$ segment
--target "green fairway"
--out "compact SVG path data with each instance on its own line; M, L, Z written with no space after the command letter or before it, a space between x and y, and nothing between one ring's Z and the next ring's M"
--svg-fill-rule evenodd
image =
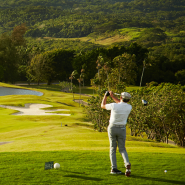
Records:
M52 108L66 109L71 116L50 115L38 116L21 116L11 115L15 110L0 108L1 123L0 126L0 142L9 142L0 146L0 180L1 184L93 184L129 184L133 185L140 184L162 184L171 185L185 184L184 164L185 160L185 149L174 145L154 142L143 138L130 136L130 132L127 128L127 140L126 145L132 166L132 175L129 179L123 175L110 175L109 147L108 137L106 132L102 133L95 131L91 122L87 120L83 112L83 108L77 103L73 101L73 94L61 92L59 86L55 85L50 86L43 85L39 86L26 86L32 89L45 93L41 97L30 95L1 96L0 105L6 105L23 106L27 103L39 103L52 105ZM49 170L44 170L45 162L53 161L60 163L61 168L57 170L53 169ZM118 162L118 168L124 172L125 171L122 158L117 152ZM82 93L93 95L93 89L89 88L84 88ZM80 94L74 94L74 99L79 99ZM87 100L88 96L81 95L81 99ZM137 89L139 87L129 87L127 90ZM163 172L167 169L167 173ZM2 86L7 84L0 84Z
M141 153L133 152L129 154L132 165L132 177L126 177L123 175L114 175L110 174L110 169L109 156L108 152L96 151L62 151L50 152L46 152L10 153L1 153L1 163L0 161L1 174L0 178L1 184L55 184L104 184L109 184L144 185L162 185L166 184L171 185L183 185L185 181L184 170L185 155L181 154L155 153ZM56 169L44 170L45 163L50 161L58 162L61 166L60 169ZM117 154L119 170L125 171L121 157ZM167 169L167 173L163 172Z

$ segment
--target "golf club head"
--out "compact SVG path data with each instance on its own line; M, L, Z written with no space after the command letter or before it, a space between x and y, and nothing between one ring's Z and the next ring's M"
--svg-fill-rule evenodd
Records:
M142 104L145 106L149 103L145 100L142 100Z

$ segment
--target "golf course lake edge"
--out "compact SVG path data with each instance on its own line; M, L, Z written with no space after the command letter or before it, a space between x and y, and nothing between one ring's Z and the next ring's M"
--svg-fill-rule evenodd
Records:
M43 94L43 93L36 91L24 89L15 88L5 87L0 87L0 96L13 95L33 95L42 96Z

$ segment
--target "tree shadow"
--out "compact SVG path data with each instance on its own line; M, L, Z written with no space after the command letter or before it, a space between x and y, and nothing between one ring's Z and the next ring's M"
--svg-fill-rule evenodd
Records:
M102 181L102 179L98 178L90 177L86 176L74 175L65 175L62 177L66 177L75 178L86 180L97 181Z
M145 180L148 180L161 182L172 183L176 185L184 185L185 183L185 182L181 181L171 180L159 178L147 177L135 175L131 175L131 178L137 178Z
M48 85L40 83L42 84L38 85L21 85L21 86L30 88L41 89L53 91L57 91L60 92L61 88L59 85Z

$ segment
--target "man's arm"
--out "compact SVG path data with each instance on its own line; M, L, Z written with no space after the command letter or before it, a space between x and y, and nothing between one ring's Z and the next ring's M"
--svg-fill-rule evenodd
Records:
M112 99L117 103L121 102L120 101L117 97L116 98L111 90L110 92L109 92Z
M101 108L106 109L106 106L105 108L107 98L106 94L105 94L102 101L101 106ZM120 101L117 97L114 96L112 91L109 91L111 98L117 103L121 102Z
M105 94L104 96L101 104L101 108L106 109L105 105L106 105L107 96Z

